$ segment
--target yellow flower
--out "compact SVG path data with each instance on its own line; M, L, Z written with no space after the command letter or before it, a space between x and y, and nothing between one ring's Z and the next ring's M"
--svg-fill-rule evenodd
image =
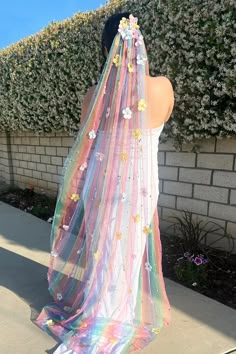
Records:
M127 152L123 151L125 152L122 152L120 156L122 161L127 161L127 156L128 156Z
M138 223L140 220L140 215L136 214L138 215L134 215L133 218L135 223Z
M138 110L141 111L145 111L145 110L147 106L146 101L144 99L140 99L138 103Z
M149 235L152 231L152 229L150 227L146 226L143 228L143 232L147 235Z
M50 320L47 320L46 324L49 326L51 326L55 325L55 323L52 319L48 319Z
M140 139L142 135L141 130L139 129L135 129L132 134L134 139Z
M118 240L121 240L122 236L122 233L121 232L117 232L116 237Z
M76 202L79 200L80 200L80 198L79 194L75 193L73 193L71 197L71 201L72 200Z
M136 23L134 24L133 25L134 30L135 29L139 29L141 27Z
M134 67L132 63L128 63L128 70L130 73L134 72Z
M85 323L82 322L79 328L87 328L88 326L88 324L84 322Z
M152 328L152 332L156 334L159 334L160 332L161 331L157 328Z
M128 28L129 26L129 20L127 18L123 17L120 22L121 27L124 28Z
M114 57L113 62L114 63L116 67L118 67L120 63L120 55L118 54Z
M119 341L117 339L113 338L111 339L110 340L111 345L112 344L115 344Z
M97 261L99 257L99 253L97 252L95 252L94 255L95 260Z

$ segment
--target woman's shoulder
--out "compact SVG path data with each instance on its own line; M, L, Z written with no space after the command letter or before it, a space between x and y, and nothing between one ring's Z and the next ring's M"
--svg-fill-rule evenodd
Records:
M149 89L151 90L153 97L159 98L163 97L167 104L173 106L173 103L175 99L174 96L174 92L172 83L170 79L164 76L159 76L153 77L149 76L148 81L149 79Z
M170 79L164 76L160 76L154 77L149 76L148 79L148 89L150 96L151 102L153 109L154 115L158 120L159 124L161 120L165 122L169 119L174 107L174 104L175 100L173 87L171 82ZM155 110L158 109L158 111Z
M147 78L149 81L151 85L153 85L154 88L160 88L161 86L162 90L164 87L166 90L173 91L173 86L170 79L168 77L164 76L157 76L153 77L151 76L147 76Z

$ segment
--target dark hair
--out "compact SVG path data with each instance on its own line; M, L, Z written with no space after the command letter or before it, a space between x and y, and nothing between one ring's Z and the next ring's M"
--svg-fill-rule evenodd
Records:
M103 53L104 61L101 69L101 73L102 71L106 61L105 50L105 46L107 49L109 53L109 51L112 45L114 39L118 31L120 21L123 17L128 18L129 18L130 14L129 12L124 12L122 13L118 13L114 14L108 18L105 24L104 29L102 35L102 55Z
M104 54L105 47L106 47L108 51L108 53L110 49L113 41L118 31L120 21L123 17L128 18L129 18L130 13L126 12L122 13L120 13L114 14L107 19L102 35L102 52L105 59L105 52Z

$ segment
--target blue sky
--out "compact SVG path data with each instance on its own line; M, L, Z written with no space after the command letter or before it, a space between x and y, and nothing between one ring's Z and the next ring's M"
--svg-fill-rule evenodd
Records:
M1 49L21 39L37 32L45 27L49 22L62 20L71 16L77 12L83 12L99 8L101 4L105 4L106 0L3 0L1 4L0 19L0 49Z

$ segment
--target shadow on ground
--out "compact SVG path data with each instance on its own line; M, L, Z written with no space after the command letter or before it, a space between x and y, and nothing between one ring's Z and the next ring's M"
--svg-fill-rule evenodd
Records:
M3 248L0 248L0 258L1 262L0 273L0 285L10 290L16 294L29 304L31 308L31 320L34 320L44 305L53 301L48 291L47 272L47 268L44 266L29 259L12 252Z
M48 292L47 271L47 267L39 263L39 257L36 262L32 259L36 259L34 250L41 250L45 256L49 251L49 237L50 225L30 215L24 215L25 213L14 208L1 208L0 204L0 240L1 244L0 251L0 285L8 289L17 295L31 307L31 319L32 321L37 317L43 306L53 301ZM229 338L235 339L236 317L236 312L232 309L208 298L198 293L177 284L165 278L166 287L171 306L176 311L182 313L178 323L179 328L174 330L184 334L189 328L188 324L191 319L195 320L194 325L196 329L206 326L215 330ZM18 254L17 249L17 244L24 247L24 252L30 255L30 259ZM56 347L46 352L52 354ZM194 327L192 334L194 338Z

